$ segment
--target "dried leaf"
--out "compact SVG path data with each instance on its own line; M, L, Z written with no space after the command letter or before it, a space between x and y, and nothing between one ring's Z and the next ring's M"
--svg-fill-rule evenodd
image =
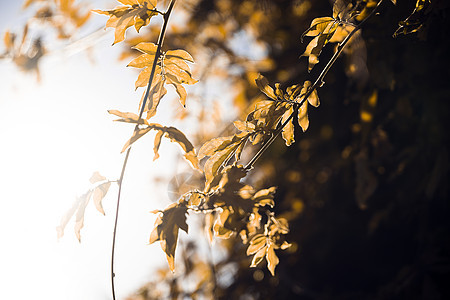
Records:
M156 114L157 108L161 100L167 92L166 88L164 86L164 82L161 77L161 75L157 74L154 78L154 82L152 83L152 87L150 91L149 90L149 95L144 108L144 112L146 112L147 113L146 118L148 120ZM140 102L139 107L142 107L143 100L146 93L146 91L144 91Z
M89 180L92 184L94 184L100 181L102 181L106 180L106 177L102 176L97 170L96 173L95 171Z
M219 169L225 161L234 151L239 145L239 143L233 143L225 148L225 149L215 152L215 154L209 158L205 164L204 168L205 180L206 178L205 188L206 192L208 189L209 191L210 185L213 181Z

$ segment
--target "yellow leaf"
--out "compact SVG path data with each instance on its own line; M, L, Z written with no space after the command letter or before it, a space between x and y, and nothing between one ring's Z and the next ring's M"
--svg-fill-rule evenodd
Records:
M136 90L138 87L146 87L148 84L150 78L152 67L145 67L140 73L136 82L135 81L135 86ZM161 70L160 66L156 66L155 71L155 76L159 74L161 74Z
M97 170L96 173L95 171L89 180L92 184L94 184L100 181L102 181L106 180L106 177L102 176Z
M267 249L266 259L268 263L268 266L267 266L273 277L274 275L275 277L275 269L279 262L279 260L275 252L273 244L269 244L268 248Z
M282 137L285 141L286 146L290 146L294 141L295 143L294 136L294 127L293 120L291 117L291 119L284 127L282 133ZM282 121L283 123L289 118L292 113L293 115L294 109L292 105L291 105L289 109L283 114Z
M147 128L140 129L133 131L132 137L126 142L121 152L122 153L136 141L151 130L153 128L149 127L145 127Z
M124 40L125 38L125 31L130 27L134 25L137 31L143 26L148 24L151 18L158 13L154 10L157 2L154 0L144 0L137 3L133 1L121 1L122 4L126 3L125 6L119 6L111 10L101 11L103 10L93 10L93 12L110 16L106 24L106 27L115 27L115 39L113 45Z
M206 181L205 186L205 191L209 191L210 185L213 181L219 169L226 160L232 153L238 147L239 143L233 143L224 149L219 151L215 152L215 154L209 158L205 164L204 168L204 172Z
M102 201L105 196L110 188L111 182L105 182L96 187L93 192L93 196L92 196L94 204L97 210L104 215L105 215L105 213L102 205Z
M152 55L145 53L144 53L131 61L127 66L128 67L142 68L153 65L152 64L155 56L154 54Z
M75 234L79 242L81 242L81 237L80 232L82 228L84 225L84 215L86 207L89 201L89 199L91 195L91 191L88 191L88 192L80 197L80 201L77 210L75 218L75 224L74 228Z
M267 239L263 234L259 234L255 236L254 236L250 242L250 244L246 252L247 256L251 255L257 252L263 247L266 245L266 241Z
M157 45L153 43L147 42L142 42L133 47L132 48L149 55L155 55L157 50Z
M312 105L312 106L317 107L320 105L319 97L318 96L316 88L308 97L307 101ZM301 95L305 95L308 91L310 87L313 84L309 81L305 81L301 92Z
M189 62L194 63L194 61L192 57L188 52L184 50L179 49L177 50L170 50L165 53L165 57L169 59L172 58L180 58Z
M159 154L158 151L161 143L161 139L164 133L163 131L158 131L155 136L154 145L154 149L153 147L154 152L154 156L153 160L155 160L159 158Z
M303 33L303 36L314 36L314 37L324 32L330 22L334 22L334 19L330 17L321 17L319 18L315 18L312 22L309 29L304 32L306 33Z
M308 106L308 102L306 100L300 108L299 107L298 116L298 123L302 129L304 131L306 131L308 129L309 125L309 121L307 111Z
M176 91L180 98L179 100L181 104L184 108L185 107L186 97L187 97L187 93L185 89L179 82L175 77L170 74L166 74L167 82L175 87Z
M123 119L118 119L114 121L116 121L129 123L144 124L148 125L148 124L147 120L141 118L140 119L138 115L130 112L121 112L117 110L108 110L108 113L121 117Z
M186 220L187 207L179 203L173 203L164 210L158 217L155 223L155 227L152 232L150 236L149 243L151 244L157 241L160 241L161 247L164 252L165 252L170 269L174 272L174 259L176 247L177 246L178 234L179 229L183 230L186 232L188 231L188 227Z
M256 267L263 259L266 254L267 248L267 246L264 246L264 247L258 250L254 256L251 263L250 267Z
M167 64L169 65L164 65L165 74L166 76L171 75L172 81L177 83L188 84L194 84L198 81L192 78L190 72L187 72L179 68L177 65L173 64Z
M255 80L257 85L260 90L270 98L274 100L278 99L277 98L272 88L271 86L270 88L268 81L265 77L260 74L259 74L258 78Z
M144 108L144 112L147 112L146 118L147 120L154 116L156 113L157 108L161 100L167 92L166 88L164 86L164 82L159 74L158 74L154 76L154 81ZM142 107L143 99L146 93L146 91L144 91L140 102L139 107Z
M226 147L232 142L233 136L228 136L230 137L223 137L215 138L210 140L204 144L202 146L198 152L198 159L202 159L206 156L211 156L217 151L223 150Z
M173 66L191 75L191 73L189 65L183 60L177 57L171 57L173 58L168 58L164 59L164 66L168 67Z

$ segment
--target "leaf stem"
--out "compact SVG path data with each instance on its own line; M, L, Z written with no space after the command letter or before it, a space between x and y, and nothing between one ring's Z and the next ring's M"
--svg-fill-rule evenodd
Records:
M363 24L372 16L373 16L383 1L384 0L380 0L370 14L365 18L346 36L342 42L338 44L338 48L330 60L324 68L314 83L303 96L303 98L298 102L294 104L294 112L277 128L275 132L270 138L259 150L255 155L248 163L245 167L246 170L251 170L254 164L274 141L277 137L282 131L285 126L287 125L297 112L298 108L302 106L308 98L316 89L321 87L324 83L323 79L341 54L353 35L359 30L360 30Z
M152 82L154 77L157 63L158 59L161 54L161 49L167 29L167 25L168 21L176 0L171 0L168 7L167 11L163 15L163 23L158 40L157 44L157 48L153 62L151 74L149 80L141 108L140 107L139 119L141 119L144 111L151 87ZM125 172L131 150L131 145L127 150L123 164L119 181L118 180L119 186L114 226L112 243L111 256L111 280L112 296L113 300L116 300L115 293L115 286L114 282L115 276L114 268L115 248L118 222L119 208L123 183L123 179L125 175ZM136 124L134 131L135 132L139 130L139 124Z

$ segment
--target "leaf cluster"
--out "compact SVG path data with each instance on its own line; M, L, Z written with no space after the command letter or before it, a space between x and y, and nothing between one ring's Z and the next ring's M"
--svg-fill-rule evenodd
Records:
M60 222L60 224L57 228L57 237L59 238L63 237L65 228L66 226L73 216L75 216L75 221L74 230L77 238L81 243L81 236L80 232L84 225L84 218L85 210L90 200L92 200L97 210L105 216L105 213L102 205L102 201L106 195L111 185L112 181L107 180L104 176L100 175L100 173L94 172L89 181L94 186L85 193L76 199L71 208L65 213Z

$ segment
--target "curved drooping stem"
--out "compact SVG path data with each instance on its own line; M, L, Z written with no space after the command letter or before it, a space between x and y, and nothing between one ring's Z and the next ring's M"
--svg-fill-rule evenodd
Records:
M167 11L163 15L163 22L159 36L157 44L157 48L153 62L150 77L139 114L139 119L142 117L149 95L154 76L155 76L156 65L161 54L161 48L163 43L167 28L168 21L176 0L171 0L168 7ZM112 242L111 259L111 280L112 296L113 300L116 300L115 293L115 276L114 267L115 249L117 230L119 210L123 180L125 173L126 168L131 150L131 145L127 151L124 160L119 181L119 186L116 209ZM135 132L139 130L138 123L134 129Z
M311 85L307 92L303 96L300 101L294 104L294 111L284 122L280 124L272 135L247 164L244 169L251 170L254 164L269 147L283 130L285 126L289 123L296 114L298 109L303 105L308 98L313 92L313 91L322 86L324 82L323 80L326 75L341 54L353 35L359 30L360 30L363 24L372 16L373 16L383 1L384 0L380 0L370 14L365 18L345 37L343 41L339 43L336 51L315 81L313 85Z

